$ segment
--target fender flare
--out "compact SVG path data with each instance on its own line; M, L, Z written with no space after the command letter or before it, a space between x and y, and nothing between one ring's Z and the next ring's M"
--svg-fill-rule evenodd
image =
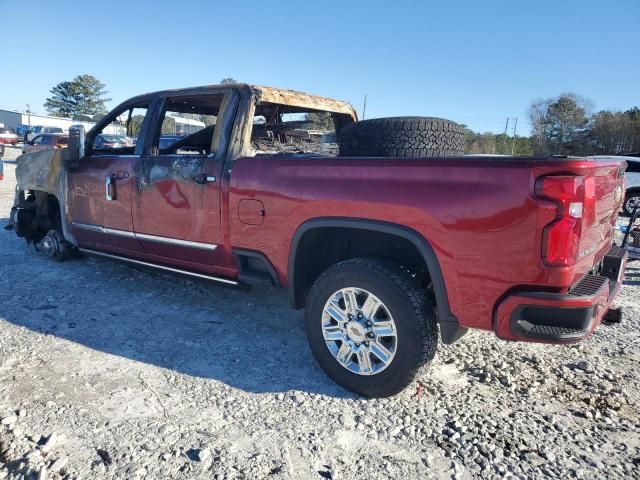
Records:
M296 289L295 264L298 248L301 240L306 233L317 228L345 228L367 230L394 235L406 239L414 245L423 257L431 278L433 285L439 322L443 343L448 344L454 343L468 330L460 326L458 320L451 311L446 288L440 264L434 250L428 241L420 234L414 230L397 224L375 220L353 218L331 217L322 217L308 220L301 224L293 235L288 258L288 295L292 307L298 309L303 307L299 301Z

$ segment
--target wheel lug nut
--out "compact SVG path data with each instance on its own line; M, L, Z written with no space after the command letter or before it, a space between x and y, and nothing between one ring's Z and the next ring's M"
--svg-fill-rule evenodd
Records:
M362 312L358 312L357 317L358 319L362 319L363 317L363 316Z
M374 323L370 320L369 319L366 323L367 328L368 327L371 327L373 324Z
M372 333L374 332L369 332L367 335L367 337L372 339L373 338L376 336Z
M368 347L369 346L369 342L367 341L364 342L365 347Z

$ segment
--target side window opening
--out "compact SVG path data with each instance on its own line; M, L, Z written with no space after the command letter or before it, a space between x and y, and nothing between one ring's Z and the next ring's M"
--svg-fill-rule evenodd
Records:
M172 97L166 99L159 130L155 133L152 145L152 155L209 155L216 152L213 144L216 121L224 96L223 94Z
M93 143L93 151L106 151L125 155L134 153L135 146L138 141L142 126L148 110L148 105L142 105L140 106L130 107L119 114L95 136Z
M251 141L254 155L297 154L315 154L325 156L334 156L338 154L335 114L331 112L312 110L267 103L257 105L254 117Z

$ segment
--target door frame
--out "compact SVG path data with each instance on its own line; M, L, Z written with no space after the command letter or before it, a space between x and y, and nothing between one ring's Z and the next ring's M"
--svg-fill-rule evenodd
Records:
M228 260L233 257L227 252L228 227L227 222L222 214L222 206L225 201L225 190L223 180L223 170L225 166L229 144L240 97L238 90L232 86L224 86L180 90L176 92L163 92L159 94L145 134L145 139L137 165L135 176L139 182L146 182L148 174L147 169L153 162L153 157L166 157L155 152L155 140L161 130L169 101L183 97L206 96L222 96L222 101L216 117L216 124L211 142L212 153L204 157L201 167L206 168L206 164L215 165L214 171L206 174L215 176L215 186L218 198L217 211L211 213L217 216L218 234L207 241L203 239L174 238L173 236L166 236L168 232L156 234L136 225L136 218L139 213L133 197L132 211L134 235L143 243L143 247L151 249L145 253L152 255L162 255L162 262L184 261L188 259L202 258L202 267L208 270L218 267L222 269L219 273L229 274L233 267ZM201 189L204 195L207 185L202 185ZM176 255L165 256L172 252ZM181 156L176 154L176 160ZM133 194L139 195L139 190Z
M88 245L93 248L108 249L119 248L105 240L109 238L120 239L134 252L141 250L141 246L134 236L131 202L136 194L135 181L135 172L146 143L150 124L157 110L158 100L157 95L152 94L133 98L120 104L112 110L87 133L85 155L80 160L80 169L67 173L67 190L75 190L77 176L86 174L82 168L91 168L91 162L98 162L102 159L116 159L115 164L128 160L129 165L126 177L130 183L128 214L131 221L131 230L116 229L94 219L89 223L84 223L89 219L82 219L74 218L76 198L68 198L71 202L70 214L71 218L70 226L73 234L80 246ZM139 132L133 153L119 149L101 150L93 150L93 144L96 137L111 123L120 115L134 108L146 108L147 111ZM105 178L109 179L115 174L112 167L104 167ZM115 177L115 181L123 179Z

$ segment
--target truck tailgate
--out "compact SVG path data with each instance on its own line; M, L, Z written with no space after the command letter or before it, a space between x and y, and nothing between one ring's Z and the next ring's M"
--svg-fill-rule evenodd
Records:
M623 166L608 163L594 168L591 173L586 176L585 187L585 199L583 223L583 229L579 246L578 262L590 256L595 256L594 263L599 262L611 245L618 215L623 202L624 182Z

